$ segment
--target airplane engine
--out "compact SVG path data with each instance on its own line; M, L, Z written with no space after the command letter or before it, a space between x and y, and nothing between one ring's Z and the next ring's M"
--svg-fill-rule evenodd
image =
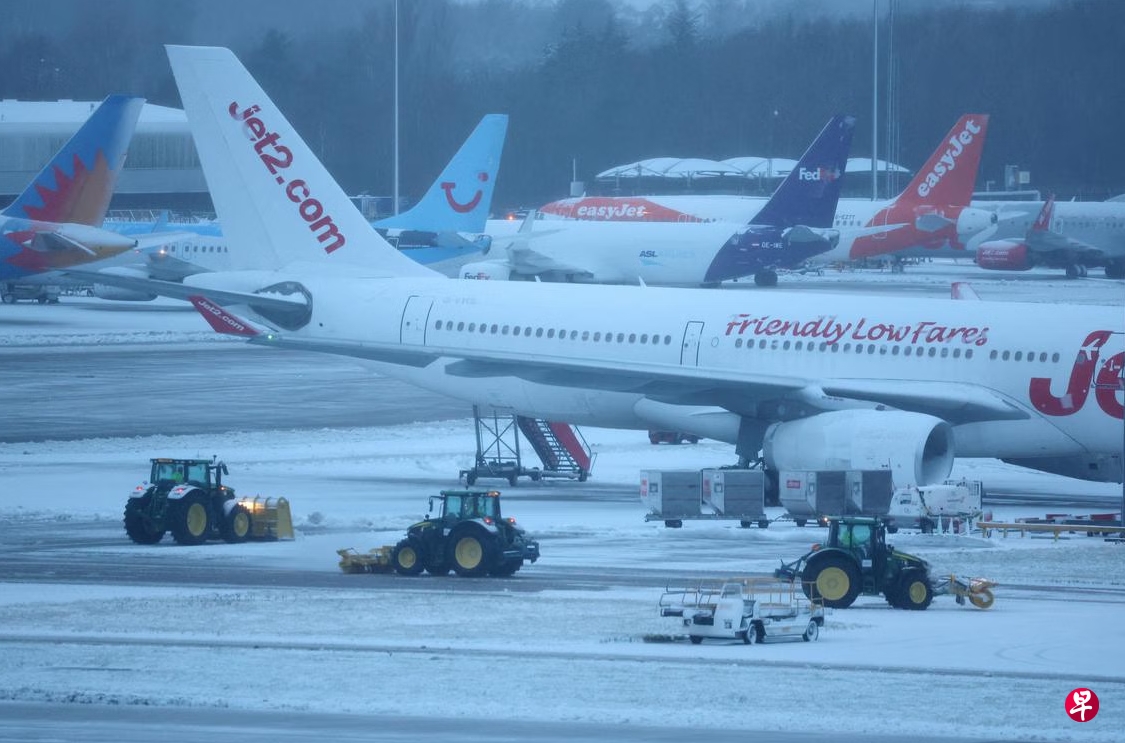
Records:
M103 299L121 301L153 301L157 295L108 285L95 283L92 288L94 296ZM144 271L121 267L102 268L103 273L144 279L148 279L149 275Z
M958 241L964 246L969 239L990 228L997 224L997 215L991 211L975 208L963 208L957 220L957 229Z
M775 470L865 470L890 468L897 485L939 483L949 476L953 463L954 451L952 427L946 422L930 415L893 410L842 410L818 414L804 419L774 424L767 429L762 445L766 465Z
M978 248L976 256L976 262L982 269L996 270L1019 271L1029 270L1033 265L1030 258L1027 245L1023 242L1007 241L992 241L982 243Z
M505 281L509 279L511 274L511 268L508 264L496 261L485 261L464 264L459 273L460 279L495 280Z

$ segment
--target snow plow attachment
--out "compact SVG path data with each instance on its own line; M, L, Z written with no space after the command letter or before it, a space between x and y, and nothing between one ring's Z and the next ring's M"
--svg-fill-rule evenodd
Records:
M974 606L981 609L988 609L993 605L995 598L991 589L998 584L994 581L982 578L963 578L951 573L951 575L934 584L934 595L952 594L959 605L964 605L966 598Z
M374 548L366 553L359 553L354 547L336 550L340 557L339 566L344 573L373 573L392 572L391 558L393 547L388 546Z
M295 539L290 508L288 500L283 497L275 498L255 497L238 500L238 504L247 510L251 517L250 537L254 539L277 540L290 540Z

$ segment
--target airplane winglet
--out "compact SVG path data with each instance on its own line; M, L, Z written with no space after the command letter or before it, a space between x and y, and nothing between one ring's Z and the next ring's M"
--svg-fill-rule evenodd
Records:
M256 328L200 295L193 295L188 298L195 308L211 326L218 333L251 338L262 334Z
M953 282L951 286L951 295L953 300L970 300L979 301L981 296L977 293L968 282Z

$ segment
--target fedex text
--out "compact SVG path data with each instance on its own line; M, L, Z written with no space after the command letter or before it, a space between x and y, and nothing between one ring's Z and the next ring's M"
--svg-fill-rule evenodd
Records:
M230 102L228 113L232 119L241 123L245 132L254 145L254 150L291 202L297 205L297 211L323 246L326 253L331 253L346 244L346 239L320 201L313 197L305 180L295 178L288 181L281 172L293 165L294 158L291 150L280 142L280 136L275 132L271 132L261 118L256 116L260 111L260 105L254 104L240 112L238 102Z

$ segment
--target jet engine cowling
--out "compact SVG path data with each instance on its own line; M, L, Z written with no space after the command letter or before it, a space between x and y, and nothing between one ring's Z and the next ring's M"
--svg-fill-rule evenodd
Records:
M995 212L977 208L967 207L962 209L957 219L957 232L958 240L962 246L968 245L970 239L978 235L987 229L994 227L997 223L998 219Z
M103 299L121 301L151 301L156 299L156 295L149 293L104 284L94 283L92 288L93 296ZM144 279L149 279L148 273L141 270L122 267L111 267L100 270L102 273Z
M948 423L934 416L895 410L843 410L821 413L807 418L774 424L767 429L763 443L763 453L767 466L775 470L854 470L891 469L896 485L940 483L950 475L954 457L953 430Z
M483 261L481 262L467 263L461 269L459 273L460 278L480 280L496 280L505 281L509 279L511 274L511 267L506 263L495 261Z
M981 268L992 270L1023 271L1033 267L1027 246L1024 242L1008 241L991 241L982 243L978 248L976 256L976 262Z

